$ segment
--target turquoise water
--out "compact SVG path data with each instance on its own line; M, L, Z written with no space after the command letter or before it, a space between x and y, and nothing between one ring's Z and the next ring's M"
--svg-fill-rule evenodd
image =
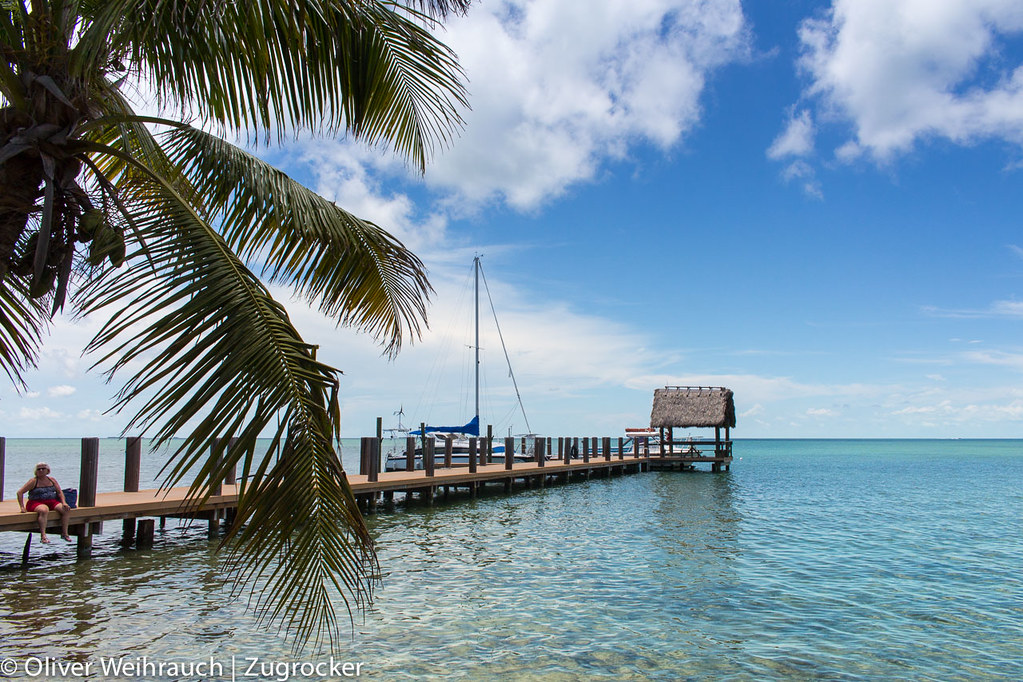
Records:
M430 508L404 504L370 518L385 578L372 605L336 658L361 664L362 679L866 679L961 680L1023 679L1023 441L737 441L731 473L647 473L453 501ZM216 660L224 676L168 675L165 679L230 679L230 661L315 665L329 660L327 652L293 653L289 641L255 627L243 604L230 600L204 528L175 527L159 535L153 552L119 551L113 534L97 538L97 559L75 564L70 546L38 551L33 568L0 570L0 658L16 659L22 677L27 656L85 663L140 656L166 664ZM0 538L0 563L13 564L20 549L20 538ZM9 478L13 443L8 441Z

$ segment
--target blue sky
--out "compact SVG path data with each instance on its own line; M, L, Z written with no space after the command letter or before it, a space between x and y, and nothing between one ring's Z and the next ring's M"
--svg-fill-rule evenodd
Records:
M653 389L668 384L726 385L736 392L739 437L1019 437L1023 431L1023 198L1023 4L999 0L870 0L811 2L515 0L477 3L467 17L452 19L441 35L459 54L468 76L472 108L461 137L436 156L424 177L410 175L401 161L349 142L302 137L283 148L259 151L297 178L347 208L392 230L425 260L435 288L428 335L389 362L372 339L339 329L294 301L287 306L308 340L320 344L322 357L344 371L343 436L365 435L402 405L408 421L466 421L467 309L458 307L475 253L481 253L531 427L542 434L611 435L648 422ZM26 394L7 388L0 395L0 421L6 436L116 435L128 416L104 413L117 384L105 385L80 352L97 323L59 320ZM487 392L483 421L521 432L498 341L486 327L483 342Z

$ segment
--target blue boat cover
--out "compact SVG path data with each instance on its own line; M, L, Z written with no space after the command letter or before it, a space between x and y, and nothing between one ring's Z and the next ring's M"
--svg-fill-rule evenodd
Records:
M469 422L463 426L426 426L426 433L440 432L459 433L474 436L479 436L479 416L477 415ZM408 432L412 435L423 435L419 429Z

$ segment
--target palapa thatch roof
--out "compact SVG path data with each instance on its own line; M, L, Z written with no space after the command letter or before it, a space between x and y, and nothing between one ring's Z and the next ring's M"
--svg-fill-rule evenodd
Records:
M693 427L734 427L736 423L733 392L727 388L689 387L667 387L655 390L651 418L651 428L672 427L688 428Z

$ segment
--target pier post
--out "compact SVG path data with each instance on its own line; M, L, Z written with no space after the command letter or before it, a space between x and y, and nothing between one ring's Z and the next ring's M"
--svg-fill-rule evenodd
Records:
M539 468L543 468L545 465L546 454L545 453L545 440L542 438L536 438L534 441L535 459Z
M227 485L237 486L237 461L233 461L224 476L223 483ZM222 511L222 516L228 528L233 525L236 517L237 511L237 507L232 507ZM228 445L228 451L230 452L235 450L237 446L238 438L230 438ZM232 459L236 458L232 453Z
M605 461L611 461L611 437L602 437L602 447Z
M469 472L474 474L477 470L477 458L478 438L472 437L469 440L469 451L468 456Z
M227 446L223 444L223 439L215 437L212 447L216 462L215 468L213 473L214 477L214 483L211 487L211 496L217 496L222 495L223 489L223 481L218 475L224 461L224 457ZM220 510L213 509L208 511L208 537L211 539L218 537L220 528Z
M360 443L360 475L366 475L369 482L376 482L378 479L380 462L379 451L379 445L380 441L374 437L362 437Z
M587 464L589 463L589 446L590 442L588 437L582 437L582 446L583 462Z
M149 549L153 547L155 533L154 529L155 525L155 521L151 518L138 520L138 525L136 547L138 549Z
M370 446L368 478L369 482L376 482L379 478L381 463L381 455L380 451L381 445L381 439L374 439Z
M362 437L360 441L360 463L359 474L368 476L370 464L369 463L370 447L369 443L371 439L370 437Z
M213 453L216 459L216 463L214 473L214 483L211 487L211 495L222 495L222 481L215 475L221 468L224 458L224 450L226 446L221 446L222 438L214 438L212 448Z
M624 438L619 436L618 441L618 451L619 455L618 460L624 460Z
M141 453L141 437L128 437L126 441L125 455L124 492L138 492L140 487ZM121 545L126 548L131 546L135 540L136 532L136 518L123 519Z
M0 437L0 501L2 501L4 496L5 461L6 437Z
M236 485L237 481L237 461L234 461L225 472L223 483L226 485ZM226 453L231 454L231 459L235 458L233 452L237 446L238 438L234 437L229 439Z
M558 437L558 446L557 452L559 461L567 462L565 455L564 441L565 441L564 437Z
M454 437L450 434L445 437L445 444L444 465L447 469L452 467L452 461Z
M522 437L521 438L521 451L524 456L527 454L527 441L525 436L524 436Z
M415 470L415 449L416 439L413 435L406 438L406 471L410 472Z
M514 461L514 438L510 437L506 437L504 440L505 448L505 470L512 470Z
M98 483L99 438L82 438L81 443L81 460L78 507L94 507L96 503L96 498ZM82 559L91 558L92 544L92 537L94 532L99 532L100 524L83 523L77 539L77 558Z
M435 465L434 461L435 449L435 438L430 438L424 443L423 456L423 465L426 477L433 477L435 472ZM430 486L428 493L428 502L432 504L433 498L433 488Z
M493 426L488 423L487 430L487 434L485 452L485 457L483 461L484 464L489 464L493 463Z

